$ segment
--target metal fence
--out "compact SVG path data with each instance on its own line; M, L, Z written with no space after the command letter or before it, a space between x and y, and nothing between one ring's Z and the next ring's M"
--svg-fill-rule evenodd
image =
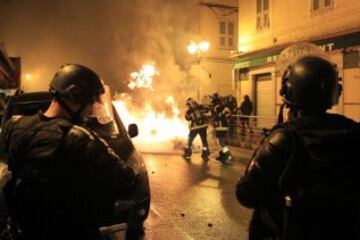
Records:
M254 116L236 115L232 115L228 137L228 144L231 146L241 147L243 148L254 149L258 146L260 142L264 137L264 132L267 130L272 128L275 124L277 120L277 117L261 116Z

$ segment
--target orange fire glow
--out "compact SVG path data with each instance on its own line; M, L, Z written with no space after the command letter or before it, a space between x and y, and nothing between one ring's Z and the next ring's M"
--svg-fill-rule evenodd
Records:
M134 143L141 151L150 152L169 152L178 150L183 148L187 139L188 129L187 123L182 115L180 117L180 111L174 97L170 95L165 95L161 104L163 106L163 110L154 110L151 101L146 101L142 108L135 106L134 102L130 95L124 93L117 96L113 102L123 121L126 126L132 123L136 123L139 128L139 136L134 139ZM155 65L144 65L140 71L131 73L131 80L129 86L130 89L139 88L144 88L154 90L153 85L153 77L159 75L158 71L155 69ZM156 95L160 93L152 93ZM157 101L157 107L159 104Z
M139 88L148 88L152 90L153 90L152 83L153 77L157 75L159 75L159 73L155 68L154 64L153 63L151 64L144 64L140 70L139 72L132 72L130 75L132 79L128 85L128 86L130 89Z
M144 108L142 110L132 111L129 109L136 109L131 102L129 97L122 100L115 100L114 104L122 119L126 127L130 123L136 123L139 128L139 136L134 139L134 142L141 151L150 152L167 152L181 149L183 147L187 137L188 129L187 123L179 117L180 110L178 108L172 96L168 96L164 101L164 105L170 106L172 110L172 115L170 118L165 112L156 112L153 108L150 103L146 103Z

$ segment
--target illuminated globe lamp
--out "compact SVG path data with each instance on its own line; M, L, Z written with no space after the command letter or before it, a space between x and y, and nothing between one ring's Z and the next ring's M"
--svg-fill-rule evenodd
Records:
M201 53L208 51L210 47L210 45L209 41L208 41L202 40L204 41L197 42L191 41L191 42L187 47L188 52L192 55L195 55L196 53L196 64L201 67L204 68L200 65L201 57ZM201 95L200 87L201 87L200 79L197 84L197 98L199 102L201 101L200 97ZM201 78L199 74L199 79Z
M199 48L201 52L205 52L209 50L210 44L208 41L201 41L198 45Z
M197 44L193 42L192 42L188 45L187 49L190 54L193 55L197 52L197 48L198 48Z
M200 62L200 53L208 51L210 47L210 45L209 41L206 41L204 40L197 43L198 42L191 41L191 42L187 47L188 52L192 55L197 55L197 64L201 63Z

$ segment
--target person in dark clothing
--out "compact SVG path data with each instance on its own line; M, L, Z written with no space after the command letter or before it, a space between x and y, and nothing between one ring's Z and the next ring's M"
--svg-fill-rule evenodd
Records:
M237 107L237 102L236 98L232 95L227 95L226 98L225 104L229 109L231 113L231 116L229 120L229 132L230 138L235 137L235 136L236 118L232 116L235 115L236 115Z
M242 115L246 116L250 116L253 110L253 104L250 99L249 95L245 95L244 98L244 99L239 108L240 112L238 112ZM249 118L247 117L241 117L240 120L243 127L244 129L247 126L249 126Z
M210 97L210 106L211 114L214 115L214 106L221 103L220 95L216 92L217 93L213 93Z
M220 152L219 150L219 155L216 159L220 161L224 164L232 164L232 156L229 148L226 141L227 136L229 129L231 115L231 111L230 110L225 104L224 99L220 98L213 97L211 105L212 105L213 123L215 131L216 137L221 148Z
M7 206L9 211L20 227L25 240L74 239L100 239L99 227L105 224L113 213L115 201L131 192L135 176L133 170L126 166L125 162L94 132L81 126L83 121L87 115L91 114L93 105L104 92L103 84L97 74L88 68L77 64L68 64L63 66L58 70L50 84L50 91L54 97L49 107L45 112L30 116L13 116L6 124L1 134L1 142L8 154L8 165L13 177L7 184L4 191Z
M196 101L189 97L186 102L188 109L186 112L185 117L186 120L189 121L189 129L190 129L188 137L187 146L184 153L183 157L187 160L191 160L192 150L192 144L195 137L199 134L201 139L202 145L202 152L201 156L204 161L208 161L210 153L207 138L207 128L206 115L210 110L206 107L197 103Z
M229 106L229 110L230 109L232 113L234 113L237 107L237 102L236 98L232 95L228 95L227 97L226 95L226 104L228 108Z
M282 80L282 86L280 93L284 98L284 103L287 107L296 109L291 113L296 114L293 119L275 126L268 136L263 140L253 156L244 174L237 183L236 194L238 201L245 206L254 209L249 231L249 240L268 239L298 240L327 239L359 239L359 176L358 172L359 166L358 147L360 143L360 135L359 126L352 120L341 115L325 112L337 103L342 90L336 68L330 61L321 57L308 55L300 58L285 71Z

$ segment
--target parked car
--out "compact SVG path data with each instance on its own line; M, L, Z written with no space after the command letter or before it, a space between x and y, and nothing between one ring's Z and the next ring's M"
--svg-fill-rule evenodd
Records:
M144 222L148 216L150 207L150 190L148 173L141 155L136 149L131 139L138 135L138 129L136 124L132 124L126 129L118 113L108 97L107 101L96 107L97 111L97 115L90 116L86 124L90 128L99 134L121 158L125 160L127 165L133 169L136 174L135 187L135 191L125 199L120 199L116 202L112 218L108 221L107 225L100 228L101 232L105 234L109 234L119 230L127 230L128 234L133 234L141 231ZM51 101L52 97L49 92L34 92L30 93L21 93L14 96L9 99L8 103L1 122L1 126L14 115L30 115L35 114L39 111L43 111L47 109ZM0 156L0 161L4 157Z

